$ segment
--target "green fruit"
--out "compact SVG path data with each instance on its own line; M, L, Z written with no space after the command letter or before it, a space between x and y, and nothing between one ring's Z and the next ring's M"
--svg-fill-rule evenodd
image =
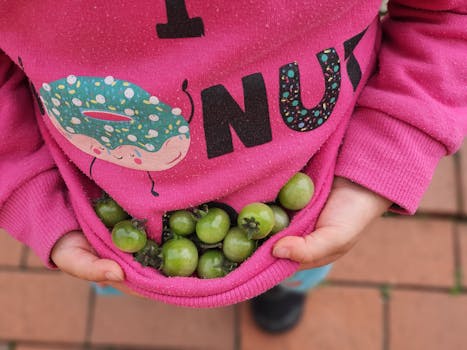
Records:
M240 211L237 222L239 227L246 232L249 238L256 239L261 239L267 236L271 231L274 225L274 215L272 209L267 205L263 203L256 202L247 205Z
M205 243L212 244L217 243L223 240L228 231L230 227L230 218L228 214L223 210L219 208L209 208L207 214L200 218L196 224L196 234L201 241Z
M178 210L171 214L169 220L169 226L172 232L176 234L185 236L190 234L195 231L196 222L193 216L189 211L185 210Z
M198 264L198 252L196 246L191 240L181 237L177 237L169 240L162 245L162 270L165 275L170 276L191 276L196 269Z
M118 204L118 203L108 196L104 196L96 201L94 204L94 209L97 215L104 224L104 225L108 227L112 227L119 222L129 218L129 214L124 211Z
M226 274L224 267L225 258L222 252L218 250L212 249L213 250L208 250L200 257L197 268L197 273L199 277L204 279L217 278L225 276Z
M274 205L270 205L270 208L273 210L275 222L273 229L271 230L271 234L273 234L277 233L285 228L289 225L290 220L288 215L280 206Z
M239 263L247 259L253 252L256 246L256 242L248 238L246 233L238 227L232 227L228 232L223 242L223 247L222 247L225 257L231 261Z
M132 253L138 252L140 250L146 245L147 237L145 232L136 221L125 220L117 223L114 227L111 234L112 241L117 248L125 252Z
M299 210L304 208L310 201L314 193L314 185L310 177L302 172L298 172L282 187L279 193L278 198L279 202L284 208L292 210Z

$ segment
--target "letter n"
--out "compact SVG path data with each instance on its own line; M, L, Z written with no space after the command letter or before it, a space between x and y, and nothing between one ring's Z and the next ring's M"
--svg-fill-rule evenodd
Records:
M208 158L214 158L234 151L232 141L231 128L235 131L242 143L247 147L251 147L263 144L272 140L272 134L270 124L266 89L262 75L259 72L251 75L243 77L242 80L244 95L244 112L241 108L229 93L224 86L220 85L213 86L202 91L203 116Z

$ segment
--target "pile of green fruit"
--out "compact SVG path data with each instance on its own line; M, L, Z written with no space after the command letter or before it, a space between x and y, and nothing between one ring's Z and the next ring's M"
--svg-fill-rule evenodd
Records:
M237 217L230 216L226 210L213 204L205 204L198 207L170 212L164 215L164 225L161 245L148 238L144 226L144 220L133 219L111 198L105 194L93 204L97 215L111 231L112 241L118 249L133 254L135 260L142 264L160 270L165 276L190 276L195 275L200 278L212 278L223 277L252 255L256 248L272 235L287 227L290 220L286 210L296 211L304 208L310 201L314 192L314 184L307 174L298 172L280 190L276 202L267 204L258 202L251 203L242 208Z

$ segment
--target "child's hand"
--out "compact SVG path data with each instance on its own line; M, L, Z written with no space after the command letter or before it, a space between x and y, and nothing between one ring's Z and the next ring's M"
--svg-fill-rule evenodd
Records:
M273 250L273 255L280 258L287 258L301 263L300 270L308 269L325 265L337 260L353 247L363 230L371 221L384 213L392 205L390 201L362 187L343 178L336 177L328 200L317 222L315 231L304 237L289 236L283 238L276 243Z
M122 288L127 288L121 283L124 279L124 273L120 266L114 261L107 259L102 259L97 256L81 231L72 231L63 236L55 245L52 251L51 256L52 261L56 264L59 269L69 274L78 278L90 281L103 283L110 282L117 282L113 286L121 285Z

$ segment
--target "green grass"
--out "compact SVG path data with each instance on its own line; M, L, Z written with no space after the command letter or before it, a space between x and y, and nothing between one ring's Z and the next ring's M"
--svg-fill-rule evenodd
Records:
M453 295L458 295L462 293L463 292L462 281L462 271L459 267L459 269L456 269L454 277L454 285L450 290L450 294Z
M387 302L390 298L392 288L390 285L386 284L380 286L380 290L381 296L384 302Z

